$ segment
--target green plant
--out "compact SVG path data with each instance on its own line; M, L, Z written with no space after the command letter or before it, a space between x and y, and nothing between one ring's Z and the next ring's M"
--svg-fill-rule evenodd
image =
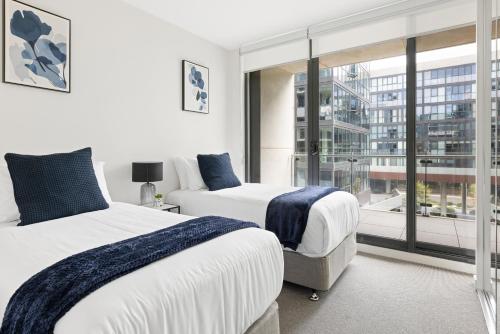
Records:
M161 200L163 197L163 195L159 193L155 195L154 198L158 200Z
M446 206L446 211L443 215L442 211L442 207L439 205L435 206L433 206L430 213L431 216L448 216L446 217L456 218L457 216L457 208L454 206Z
M417 203L424 203L426 199L425 198L425 194L427 194L427 203L431 203L430 202L429 198L432 192L432 190L430 186L428 184L427 186L421 181L417 181L416 185Z
M361 190L361 179L358 177L357 177L354 182L353 187L353 192L354 194L358 194Z
M467 188L468 196L473 197L475 197L476 191L476 185L474 184L470 184Z

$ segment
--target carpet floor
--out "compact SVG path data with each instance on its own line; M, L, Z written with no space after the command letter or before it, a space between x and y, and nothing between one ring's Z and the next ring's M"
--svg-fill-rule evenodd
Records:
M472 276L421 265L366 255L357 255L330 291L320 293L320 301L312 302L307 299L310 290L286 282L278 299L280 318L281 334L304 334L341 333L358 334L379 333L383 334L401 333L476 334L487 334L487 330L479 302L475 290Z

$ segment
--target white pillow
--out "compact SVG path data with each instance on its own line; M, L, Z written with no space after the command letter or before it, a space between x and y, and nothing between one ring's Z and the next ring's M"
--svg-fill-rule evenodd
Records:
M207 187L202 178L199 167L198 162L196 158L186 158L185 161L186 166L187 178L188 188L191 190L195 190L206 189Z
M107 184L104 173L104 168L105 162L99 161L93 161L93 165L95 174L98 182L99 187L104 198L108 204L112 203L108 188L107 189Z
M180 184L180 190L184 190L188 188L187 175L186 166L187 168L187 163L186 163L184 158L182 157L175 157L174 160L175 169L176 169Z
M0 165L0 223L11 222L20 219L20 214L17 205L15 201L14 192L12 181L8 169L6 165Z

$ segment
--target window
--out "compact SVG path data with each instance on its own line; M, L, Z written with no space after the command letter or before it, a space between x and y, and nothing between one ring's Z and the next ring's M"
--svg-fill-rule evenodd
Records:
M296 121L299 122L304 122L306 119L306 98L305 87L297 87L296 90Z
M296 135L296 152L299 153L306 153L306 128L304 127L299 127L301 128L297 128Z
M333 154L333 128L331 127L321 127L320 130L320 154L325 156L327 158L328 156ZM328 160L326 159L325 159L326 162Z
M320 88L320 120L332 120L333 113L332 110L332 89L333 89L332 85L322 85Z

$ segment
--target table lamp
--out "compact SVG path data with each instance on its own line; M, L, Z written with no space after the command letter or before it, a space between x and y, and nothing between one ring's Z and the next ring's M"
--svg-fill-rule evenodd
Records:
M140 195L140 201L141 205L149 204L154 202L154 197L156 194L156 187L152 182L163 181L163 162L132 162L132 182L146 182L141 186Z

